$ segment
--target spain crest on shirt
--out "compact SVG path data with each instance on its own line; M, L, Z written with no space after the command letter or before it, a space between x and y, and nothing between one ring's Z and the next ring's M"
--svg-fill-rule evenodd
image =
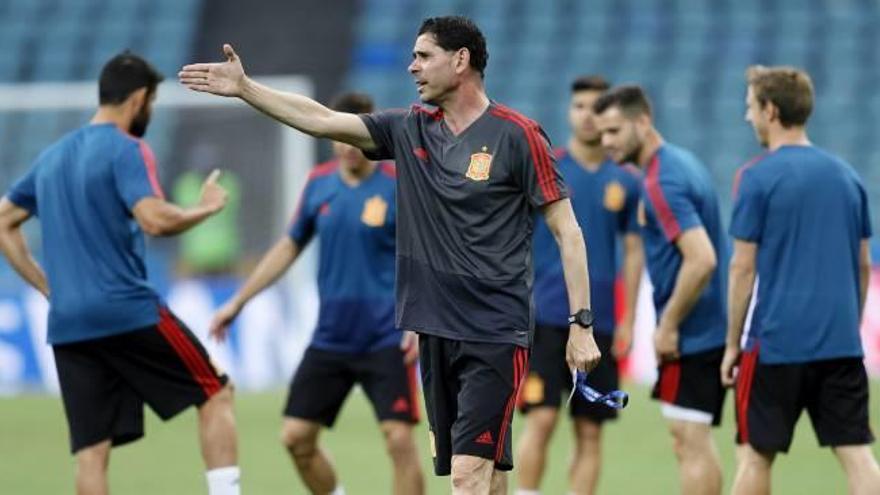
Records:
M488 149L484 146L481 152L472 154L470 158L470 162L466 173L466 177L475 181L484 181L489 179L490 170L493 156L485 151Z
M619 181L611 181L605 186L604 201L604 205L607 210L617 212L621 210L624 206L626 198L626 191Z
M373 227L382 227L385 223L388 207L388 203L379 195L374 195L364 202L364 206L361 217L361 221L368 226Z

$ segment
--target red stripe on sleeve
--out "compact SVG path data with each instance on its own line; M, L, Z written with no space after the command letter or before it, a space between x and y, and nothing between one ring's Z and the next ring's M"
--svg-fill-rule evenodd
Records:
M659 158L655 155L652 159L648 167L648 173L645 182L646 188L651 201L654 207L663 230L667 238L670 242L674 241L681 233L681 228L664 195L659 182L659 175L660 163Z
M154 194L161 199L165 199L165 196L160 184L158 177L156 160L153 152L149 146L145 141L138 139L139 149L146 168L147 175L151 185Z
M549 154L543 145L543 140L537 130L536 125L530 122L523 116L505 107L499 105L491 113L501 118L515 123L524 131L530 150L531 158L537 174L538 184L546 202L550 202L560 199L559 189L555 181Z
M732 189L732 197L734 200L737 198L739 186L741 181L741 177L744 171L750 168L755 165L768 155L768 153L764 153L750 160L745 164L741 167L736 172Z

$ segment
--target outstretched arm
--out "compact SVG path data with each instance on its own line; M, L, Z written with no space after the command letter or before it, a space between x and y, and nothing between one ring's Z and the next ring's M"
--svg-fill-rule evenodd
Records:
M223 51L227 60L221 63L198 63L184 66L178 75L181 83L190 89L222 96L236 97L240 98L258 110L276 120L311 136L330 139L347 143L366 151L371 151L376 147L365 124L356 114L338 112L331 110L312 99L304 96L275 90L252 80L245 73L240 59L230 44L224 44Z
M265 254L243 285L237 292L215 315L210 326L210 333L216 340L223 340L228 332L228 328L243 308L253 297L272 284L291 266L300 253L300 247L288 236L284 236Z
M572 314L582 309L590 309L590 294L587 261L587 254L583 236L568 199L561 199L544 207L543 212L547 224L559 247L562 260L565 280L568 293L570 310ZM594 340L592 328L585 328L573 323L570 327L566 356L569 368L589 371L595 368L601 358L601 354Z
M5 197L0 202L0 250L19 275L29 284L48 298L49 294L48 282L43 271L31 254L25 238L21 230L21 225L31 217L31 213L27 210L18 206Z

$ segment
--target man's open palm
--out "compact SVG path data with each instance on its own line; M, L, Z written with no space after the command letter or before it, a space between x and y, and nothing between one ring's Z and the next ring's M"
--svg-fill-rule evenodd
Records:
M223 44L223 51L226 57L226 62L216 63L198 63L184 66L178 75L180 83L190 89L201 92L205 92L223 96L236 97L240 96L245 75L241 61L230 44Z

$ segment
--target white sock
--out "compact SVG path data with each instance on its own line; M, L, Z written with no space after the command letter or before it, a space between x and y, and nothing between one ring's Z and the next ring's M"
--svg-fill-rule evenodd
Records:
M209 495L240 495L240 470L238 466L230 466L210 470L206 472L206 476L208 487L208 491Z
M345 495L345 491L342 485L337 485L335 489L332 491L330 495Z
M539 490L534 490L518 489L515 491L515 495L540 495L540 494Z

